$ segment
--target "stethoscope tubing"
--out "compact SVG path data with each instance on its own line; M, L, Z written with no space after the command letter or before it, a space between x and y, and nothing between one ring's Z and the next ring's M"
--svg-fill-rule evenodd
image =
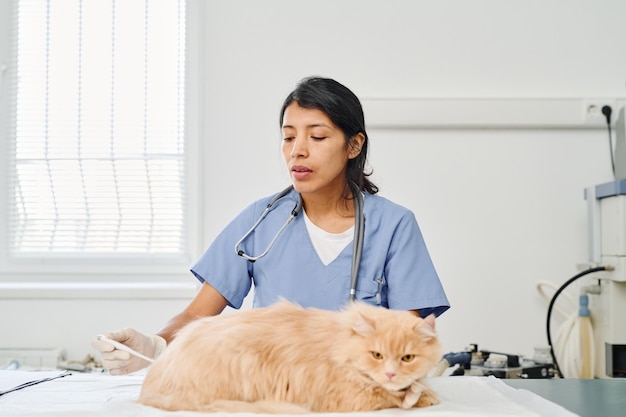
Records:
M356 289L358 278L358 274L363 250L364 234L363 196L360 190L354 186L352 192L353 190L355 209L355 223L353 243L353 248L351 276L349 299L351 302L355 300L356 294Z
M364 217L363 213L364 199L362 193L356 185L351 184L351 188L354 196L355 214L355 219L352 260L351 269L351 277L349 299L351 302L355 300L359 268L362 256L364 237ZM301 195L289 217L286 221L274 236L264 251L256 256L246 254L240 247L243 243L254 231L265 218L271 210L276 202L292 191L294 185L290 185L274 197L268 204L258 219L253 225L241 238L235 245L235 251L237 255L251 262L255 261L266 256L284 230L300 212L303 206L303 201Z
M270 242L266 249L261 254L254 256L246 254L243 250L239 248L245 239L250 236L262 221L266 217L273 207L275 203L289 193L293 188L293 186L289 186L274 197L268 204L259 218L249 230L242 237L235 245L235 250L237 255L251 262L253 262L265 256L273 246L275 242L282 232L300 212L302 208L303 202L301 197L292 211L290 216L280 229L278 231Z

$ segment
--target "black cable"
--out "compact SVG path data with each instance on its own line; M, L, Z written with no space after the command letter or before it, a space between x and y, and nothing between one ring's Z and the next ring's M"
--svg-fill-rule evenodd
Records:
M608 105L604 105L601 110L606 119L608 131L609 147L611 162L613 176L615 177L615 170L614 153L612 140L611 121L612 108Z
M572 283L582 277L591 273L607 270L607 267L603 266L588 269L574 276L567 281L556 291L551 300L548 308L547 313L546 325L548 345L550 348L550 352L556 372L563 378L552 344L550 325L550 323L553 307L559 294Z
M29 387L37 384L50 381L72 375L71 372L66 371L56 376L35 380L29 381L27 382L6 390L0 392L0 396Z

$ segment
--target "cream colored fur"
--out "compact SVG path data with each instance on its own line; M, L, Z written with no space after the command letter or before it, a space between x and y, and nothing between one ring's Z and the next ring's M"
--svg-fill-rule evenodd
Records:
M441 348L434 329L434 315L422 320L405 311L395 311L356 302L339 312L302 308L283 301L273 306L196 320L185 327L149 370L144 381L139 399L140 403L168 410L177 410L284 413L367 411L395 407L407 408L429 406L439 401L423 379L441 358Z

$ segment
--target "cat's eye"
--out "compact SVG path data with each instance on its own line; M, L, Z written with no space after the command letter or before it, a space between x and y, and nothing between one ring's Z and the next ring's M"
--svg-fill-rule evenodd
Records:
M411 362L415 357L415 355L413 354L407 354L403 356L402 356L401 360L404 362Z
M383 358L383 356L380 352L376 352L372 351L372 355L375 359L379 360Z

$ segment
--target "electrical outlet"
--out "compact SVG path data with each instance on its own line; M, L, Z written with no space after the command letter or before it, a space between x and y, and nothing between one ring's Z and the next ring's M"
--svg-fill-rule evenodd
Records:
M602 111L603 106L610 106L614 114L616 111L616 102L614 99L604 98L598 98L596 99L587 99L583 100L583 121L585 125L600 126L606 126L607 121L605 116Z

